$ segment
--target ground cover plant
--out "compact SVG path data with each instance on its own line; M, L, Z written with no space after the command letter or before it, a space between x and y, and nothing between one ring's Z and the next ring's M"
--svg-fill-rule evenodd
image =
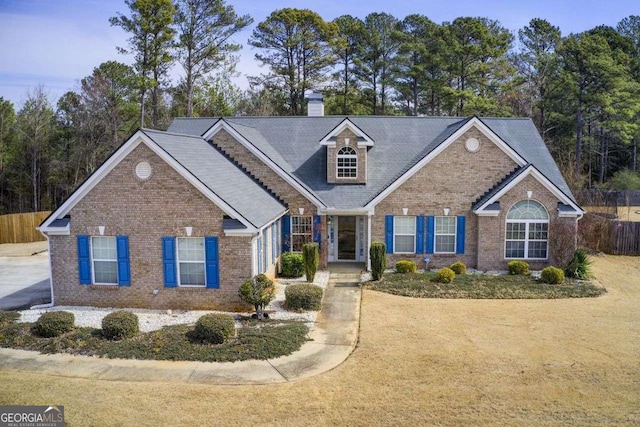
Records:
M547 284L542 281L531 276L515 275L494 275L476 274L458 275L449 283L443 283L441 271L418 274L402 274L396 273L388 274L380 281L367 283L367 288L396 295L423 298L457 298L480 299L543 299L566 298L595 297L603 294L607 290L590 282L568 279L561 284Z
M298 350L307 339L308 328L303 322L267 320L262 321L246 318L241 319L242 327L237 330L237 336L220 344L211 344L203 341L196 332L193 325L182 325L166 326L161 329L118 340L108 339L100 328L77 327L56 337L47 338L39 336L31 331L33 323L17 323L19 315L0 311L0 347L38 351L44 353L62 353L105 357L110 358L220 362L274 358L290 354Z

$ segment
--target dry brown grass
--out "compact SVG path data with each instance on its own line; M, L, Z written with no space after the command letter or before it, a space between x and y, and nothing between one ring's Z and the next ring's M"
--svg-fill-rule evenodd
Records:
M604 297L572 300L464 300L412 299L365 290L363 299L360 343L350 359L331 372L296 383L262 386L208 386L177 383L133 383L83 380L30 373L0 372L0 404L63 404L70 426L111 425L249 425L274 426L323 425L534 425L552 426L571 425L640 425L640 263L638 258L609 256L596 259L593 271L609 292Z
M617 211L618 219L621 221L627 221L640 222L640 206L618 206ZM610 213L611 209L606 207L601 207L596 206L592 207L583 207L586 211L591 212Z

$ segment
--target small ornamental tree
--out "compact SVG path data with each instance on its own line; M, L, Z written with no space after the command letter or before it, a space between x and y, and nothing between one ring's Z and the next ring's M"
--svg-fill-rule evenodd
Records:
M319 244L314 242L315 243L308 243L303 245L303 253L304 265L306 277L307 282L312 283L315 277L319 263Z
M381 279L383 274L386 267L386 245L381 242L373 242L370 247L371 267L373 280L377 281Z
M239 297L245 302L254 306L256 313L256 317L260 320L264 320L264 309L275 297L275 287L273 281L263 274L259 274L244 282L240 287L238 293Z

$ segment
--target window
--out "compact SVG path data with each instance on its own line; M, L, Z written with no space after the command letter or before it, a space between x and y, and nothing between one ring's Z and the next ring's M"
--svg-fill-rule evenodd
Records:
M205 286L205 250L203 238L177 238L177 259L179 278L179 284L183 286Z
M394 218L394 253L415 253L415 242L416 220L414 216L399 216Z
M302 252L302 248L304 244L312 242L312 235L313 225L312 216L291 216L291 252Z
M93 283L102 284L118 284L118 278L117 254L116 245L116 237L95 236L97 237L91 237L91 253L93 266L94 278Z
M546 259L548 250L548 233L549 217L545 208L538 202L529 200L525 200L516 203L508 212L506 222L505 249L505 258L542 259Z
M435 253L456 253L456 217L452 216L437 216L435 219Z
M338 151L337 156L337 178L357 178L357 153L353 148L349 147L343 147Z

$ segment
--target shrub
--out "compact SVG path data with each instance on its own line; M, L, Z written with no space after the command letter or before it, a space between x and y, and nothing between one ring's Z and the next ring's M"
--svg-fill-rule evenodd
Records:
M256 313L258 319L262 320L264 316L263 312L265 307L275 298L275 287L273 281L263 274L259 274L243 283L238 290L239 297L245 302L254 306Z
M318 286L310 284L289 285L285 290L285 307L289 310L295 311L300 310L320 310L323 293L323 289Z
M579 250L581 249L575 251L573 258L570 262L566 270L566 276L578 279L583 280L587 279L591 277L591 261L588 257L587 253L583 250Z
M102 320L102 330L103 336L111 340L118 340L133 337L138 333L139 329L138 317L133 313L121 310L119 311L115 311L105 316Z
M466 266L463 262L459 261L454 263L449 267L455 274L460 275L466 274L467 270Z
M396 272L399 273L416 273L417 271L417 267L415 263L415 262L408 260L401 260L396 263Z
M519 260L514 260L507 263L509 275L530 275L529 266L527 262Z
M6 311L0 310L0 328L3 328L10 325L14 323L18 320L20 319L20 313L15 311Z
M313 283L315 276L319 263L319 244L314 242L315 243L308 243L303 245L303 256L304 268L307 282Z
M436 281L442 283L451 283L455 278L455 272L451 269L446 267L439 269L436 275Z
M229 340L235 336L235 325L233 317L227 314L211 313L200 317L196 323L194 333L195 338L203 342L214 344L221 344Z
M383 275L384 271L386 267L386 245L381 242L372 242L370 249L371 264L372 276L373 280L377 281L381 279Z
M290 277L290 278L303 276L304 270L304 262L302 254L296 253L287 252L282 254L280 264L281 262L281 275L284 277Z
M73 313L65 311L54 311L43 313L33 326L32 331L35 334L42 337L56 337L72 330L74 326L75 317Z
M565 275L563 270L556 267L550 266L543 269L541 273L541 278L544 283L551 284L561 284L564 280Z

